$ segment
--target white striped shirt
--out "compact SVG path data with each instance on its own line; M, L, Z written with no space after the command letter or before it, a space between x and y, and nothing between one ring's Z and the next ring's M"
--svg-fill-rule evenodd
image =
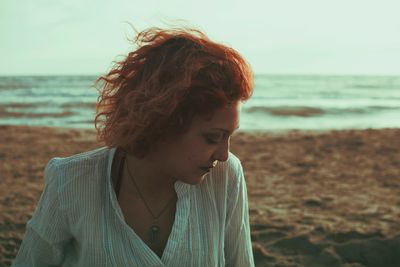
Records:
M240 160L230 152L227 162L221 162L208 174L200 185L191 185L178 181L174 184L178 198L174 223L161 259L145 244L125 221L113 188L111 176L111 167L116 148L103 148L64 158L54 158L48 164L45 170L45 187L33 216L28 222L24 238L13 266L75 266L90 267L113 266L117 267L130 266L169 266L174 267L185 266L254 266L252 247L250 236L247 191Z

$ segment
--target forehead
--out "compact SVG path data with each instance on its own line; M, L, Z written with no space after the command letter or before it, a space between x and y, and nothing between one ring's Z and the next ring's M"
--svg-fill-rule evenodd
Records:
M193 126L202 130L208 130L219 129L226 130L232 132L239 127L240 113L241 105L240 101L235 103L216 110L211 116L207 117L197 117L193 122Z

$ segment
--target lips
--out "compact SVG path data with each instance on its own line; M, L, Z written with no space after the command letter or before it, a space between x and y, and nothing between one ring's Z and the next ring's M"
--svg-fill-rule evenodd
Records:
M206 172L210 172L210 170L214 168L216 166L217 162L212 163L214 164L205 167L201 167L199 168Z

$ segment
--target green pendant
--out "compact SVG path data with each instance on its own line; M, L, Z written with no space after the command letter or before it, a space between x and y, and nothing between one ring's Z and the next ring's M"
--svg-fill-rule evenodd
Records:
M155 243L159 242L160 236L160 227L157 225L152 225L149 230L149 239L150 243L154 244Z

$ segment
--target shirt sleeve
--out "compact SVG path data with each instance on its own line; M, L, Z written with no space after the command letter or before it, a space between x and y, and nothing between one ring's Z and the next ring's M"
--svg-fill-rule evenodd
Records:
M249 218L248 204L247 189L241 164L239 163L236 182L232 189L228 193L228 200L227 204L228 206L225 233L225 244L224 249L226 266L254 266L254 262L251 239L250 233Z
M57 160L53 159L46 166L44 175L45 181L45 187L32 218L27 222L25 235L16 258L12 266L16 267L23 266L39 266L43 267L50 266L60 266L64 258L64 248L71 238L68 229L68 221L61 209L58 194L58 185L61 175L57 168Z

